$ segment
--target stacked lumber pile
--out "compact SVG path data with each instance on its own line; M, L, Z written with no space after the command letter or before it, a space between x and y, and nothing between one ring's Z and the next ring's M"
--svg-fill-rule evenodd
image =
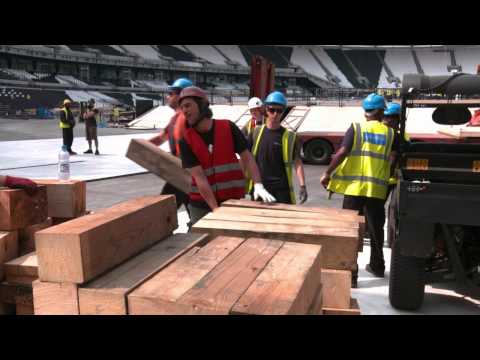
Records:
M86 194L86 185L85 181L71 180L66 181L52 180L34 180L39 186L39 192L31 198L22 190L0 189L0 309L0 313L14 313L16 308L17 314L33 314L32 287L32 282L38 278L38 266L35 251L35 233L59 223L64 222L85 214Z
M36 232L37 252L14 262L24 268L9 270L9 276L25 283L33 281L34 314L105 315L150 314L321 314L323 301L321 280L322 254L320 245L294 243L270 239L220 236L214 238L204 234L171 234L177 226L175 197L169 195L139 198ZM35 258L38 262L37 273L28 266L33 264ZM39 280L33 280L38 273Z
M214 236L260 237L267 239L275 239L289 242L322 245L322 273L328 274L324 278L324 309L327 314L335 310L339 313L359 313L358 306L355 300L350 298L351 282L351 273L357 262L358 251L361 245L360 239L361 229L365 219L355 211L351 210L324 208L317 208L280 204L267 205L246 200L230 200L223 203L221 207L203 218L193 226L192 232L199 233L207 233ZM337 298L340 290L343 301L330 303L328 298ZM326 289L336 289L331 294ZM337 271L332 276L330 270Z
M14 314L16 308L21 312L26 309L19 309L23 306L28 306L29 301L31 305L31 286L26 285L19 288L13 283L4 282L7 270L5 264L29 251L32 245L32 235L35 231L49 225L47 206L47 191L45 186L39 186L38 192L34 196L30 196L23 190L0 188L0 314Z

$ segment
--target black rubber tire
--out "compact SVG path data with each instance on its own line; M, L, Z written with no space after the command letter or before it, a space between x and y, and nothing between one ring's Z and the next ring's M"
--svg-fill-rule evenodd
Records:
M389 297L390 303L394 308L402 310L416 310L420 308L423 303L425 288L425 259L405 256L400 253L399 245L399 241L394 241L392 250L389 287Z
M305 160L311 164L320 165L324 165L329 163L331 159L333 153L333 149L331 145L328 141L320 139L316 139L311 141L306 144L304 152Z

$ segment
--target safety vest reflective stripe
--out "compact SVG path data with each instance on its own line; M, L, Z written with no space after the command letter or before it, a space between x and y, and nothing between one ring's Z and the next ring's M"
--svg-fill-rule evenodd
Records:
M218 182L216 183L211 185L212 191L215 192L219 190L222 190L232 188L243 188L245 185L245 180L233 180L231 181L222 182ZM198 193L199 193L199 190L197 186L192 186L191 188L191 192Z
M241 171L242 169L239 163L235 164L226 164L205 169L204 170L205 176L209 176L213 174L218 174L223 172L239 170Z
M388 186L388 181L381 180L373 177L363 176L357 176L339 175L335 175L337 174L333 175L336 179L343 181L353 181L370 182L379 185L384 186Z

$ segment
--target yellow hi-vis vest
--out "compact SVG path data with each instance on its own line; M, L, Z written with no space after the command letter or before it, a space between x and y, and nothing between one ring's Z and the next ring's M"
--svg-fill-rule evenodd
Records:
M395 174L392 174L392 175L389 180L389 185L397 185L398 181L398 177L397 175L398 169L398 165L397 163L397 167L395 170ZM405 141L409 142L410 141L410 137L409 136L405 131L404 136ZM398 135L400 135L400 132L398 132Z
M296 134L288 130L285 130L282 137L282 153L283 161L285 169L287 176L290 194L291 204L296 204L295 193L294 193L292 173L293 161L293 152L296 138ZM256 159L261 138L265 128L265 124L260 127L256 126L253 132L253 149L252 154ZM254 181L250 180L248 186L248 194L253 190L253 182Z
M71 128L71 125L63 122L61 120L59 123L59 127L63 129L64 128ZM65 119L67 122L68 118L68 112L66 108L65 107L60 110L64 112L65 112Z
M364 124L354 123L354 142L350 153L346 159L337 168L332 174L328 189L330 191L352 196L361 196L373 198L385 199L387 191L390 174L390 167L389 158L391 151L394 138L394 130L378 121L366 121Z

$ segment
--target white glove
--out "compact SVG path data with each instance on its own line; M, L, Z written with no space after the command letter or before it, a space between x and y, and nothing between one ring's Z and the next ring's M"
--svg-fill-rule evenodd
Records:
M260 198L265 202L267 203L276 202L276 200L264 187L262 183L255 183L254 186L254 198L255 202L258 198Z

